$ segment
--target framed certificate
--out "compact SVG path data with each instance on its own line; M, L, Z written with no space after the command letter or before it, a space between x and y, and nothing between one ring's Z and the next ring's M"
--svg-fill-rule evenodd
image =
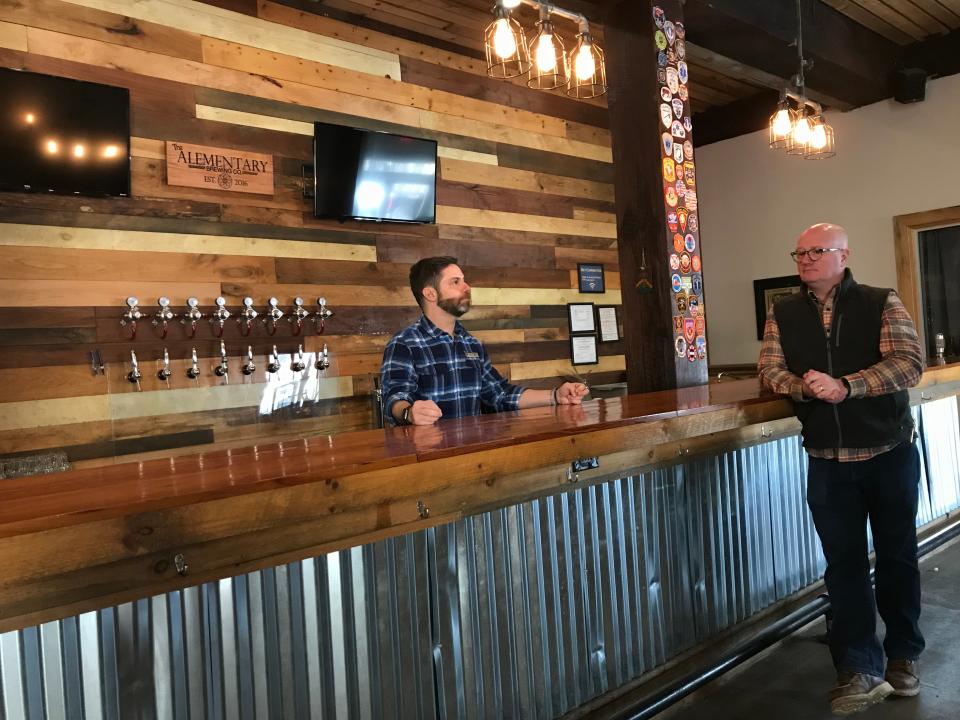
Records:
M569 332L572 334L581 333L596 333L596 328L594 309L594 303L568 303Z
M616 306L597 306L597 323L599 330L599 342L604 343L620 341L619 329Z
M595 335L570 336L571 354L571 361L574 366L581 365L598 364L597 339Z
M604 267L602 264L590 263L577 263L578 277L578 285L580 293L605 293L605 284Z

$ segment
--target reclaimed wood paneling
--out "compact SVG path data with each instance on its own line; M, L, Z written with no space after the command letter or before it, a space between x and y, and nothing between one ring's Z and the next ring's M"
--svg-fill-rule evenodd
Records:
M479 13L436 2L421 11L395 2L386 13L413 25L413 14L428 20L437 45L419 43L414 32L391 35L265 0L139 0L39 0L29 3L0 3L0 65L129 88L131 98L133 198L123 200L0 193L0 456L61 449L76 466L92 467L124 459L175 456L200 447L238 447L261 440L369 428L373 414L372 387L386 341L420 314L408 286L409 265L425 255L456 255L474 289L474 307L463 322L481 339L504 374L535 387L548 387L562 375L570 375L566 303L575 299L620 304L610 140L604 100L586 103L487 78L484 63L471 53L453 52L443 41L476 32ZM301 167L312 163L312 122L317 120L435 139L438 143L438 224L415 226L316 220L302 190ZM168 186L164 163L166 141L179 141L271 154L277 171L272 197ZM222 331L230 368L225 379L215 375L221 340L205 317L191 339L187 327L174 320L165 339L150 321L159 296L170 297L174 313L184 312L186 297L198 297L206 317L222 295L233 314ZM270 336L261 315L246 338L236 317L243 297L250 296L261 314L273 295L287 314L298 294L311 312L322 295L335 313L322 332L309 320L297 336L285 318ZM576 292L576 262L604 262L608 293L583 297ZM600 365L578 369L606 382L623 379L622 347L602 345ZM134 340L119 320L128 296L138 296L143 314ZM131 349L139 356L141 382L128 382ZM312 362L326 344L331 367L317 372ZM276 344L282 369L267 374L268 355ZM306 370L291 370L292 355L302 344ZM258 368L248 376L241 371L249 345ZM192 350L198 354L199 379L186 377ZM90 368L92 350L105 362L103 375ZM165 350L173 375L158 378Z
M287 53L305 59L383 76L387 75L399 79L400 73L398 58L393 54L358 44L348 43L294 28L271 27L267 32L261 20L191 0L140 0L132 4L124 0L68 0L68 2L211 37L270 51Z

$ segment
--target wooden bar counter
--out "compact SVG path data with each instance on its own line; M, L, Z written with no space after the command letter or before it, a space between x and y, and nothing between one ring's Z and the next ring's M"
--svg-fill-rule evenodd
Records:
M590 483L623 476L695 454L721 451L796 433L799 427L788 400L761 392L756 378L567 406L444 421L435 426L362 431L1 481L0 489L0 632L369 542L570 489L572 483ZM911 395L915 403L959 393L960 363L930 368ZM600 460L597 468L573 474L570 463L591 456Z

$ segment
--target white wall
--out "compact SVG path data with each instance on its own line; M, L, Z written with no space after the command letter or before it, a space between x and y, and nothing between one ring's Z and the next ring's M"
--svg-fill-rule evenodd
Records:
M960 74L928 82L925 102L907 105L888 100L847 113L827 112L827 120L835 128L838 152L834 159L808 161L768 149L766 130L706 146L696 152L710 365L755 362L758 354L752 280L796 273L795 267L788 254L801 230L817 222L841 223L849 232L851 249L850 266L858 282L896 288L893 224L894 215L960 205Z

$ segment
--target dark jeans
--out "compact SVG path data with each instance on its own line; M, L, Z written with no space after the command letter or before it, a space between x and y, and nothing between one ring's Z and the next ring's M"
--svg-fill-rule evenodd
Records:
M831 602L833 621L830 636L830 648L836 670L862 672L877 676L884 675L884 652L889 659L916 659L924 648L924 640L918 625L921 603L915 522L918 508L919 455L915 444L904 443L887 452L865 461L844 463L810 457L809 463L807 499L827 562L825 581ZM866 524L869 518L876 554L875 591L870 587ZM876 637L876 613L878 609L887 627L882 649Z

